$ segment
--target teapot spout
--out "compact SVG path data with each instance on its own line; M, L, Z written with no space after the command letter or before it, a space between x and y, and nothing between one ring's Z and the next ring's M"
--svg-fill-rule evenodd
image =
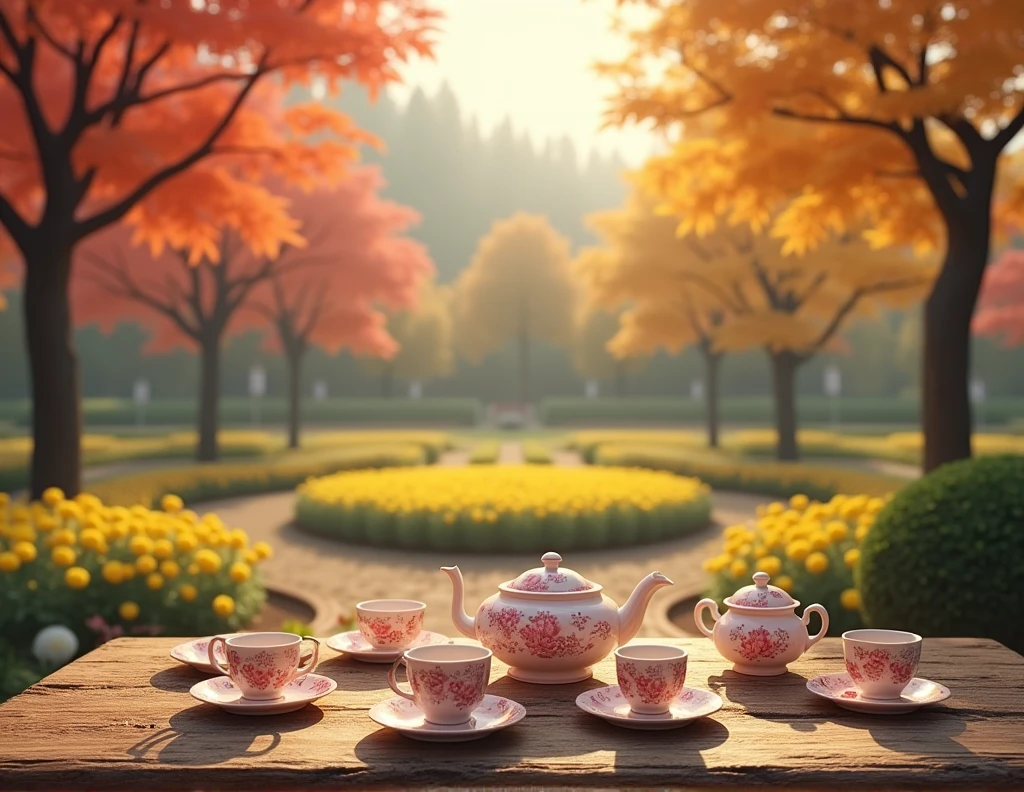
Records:
M671 580L659 572L653 572L641 581L636 587L626 602L619 610L619 620L618 643L623 645L636 636L642 624L650 599L657 590L664 586L673 585Z
M467 614L464 609L464 586L462 574L457 565L450 567L442 567L441 571L447 574L453 585L453 594L451 612L453 624L465 636L472 639L476 639L475 619Z

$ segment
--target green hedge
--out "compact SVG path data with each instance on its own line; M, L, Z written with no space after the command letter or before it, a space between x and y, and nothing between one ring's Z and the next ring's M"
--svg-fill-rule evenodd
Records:
M136 504L148 506L159 502L164 494L177 494L188 504L209 500L293 489L308 478L346 470L419 465L425 462L425 453L420 445L406 444L325 451L320 453L300 452L283 456L278 461L246 464L201 464L118 477L91 485L86 488L108 504L130 506Z
M308 423L399 424L406 423L473 426L480 422L482 414L480 400L471 398L403 399L338 399L303 402L303 420ZM136 425L136 408L130 399L86 399L83 405L83 414L86 427L131 426ZM197 405L194 400L157 400L146 406L144 423L148 426L186 426L195 424ZM228 398L221 401L220 416L222 426L247 426L251 425L250 400L243 398ZM278 398L265 398L260 403L260 421L262 425L286 423L288 411L287 400ZM0 421L8 421L25 427L30 423L31 405L23 401L0 402Z
M599 424L699 422L705 419L705 404L687 399L663 399L627 398L615 399L552 398L541 401L540 413L542 422L549 425L576 425ZM843 424L893 424L906 425L919 423L920 407L918 400L891 398L848 398L841 401L840 416ZM767 397L722 398L720 408L722 422L771 425L774 419L772 401ZM1003 425L1024 417L1024 399L995 399L986 402L984 410L986 425ZM831 420L831 406L829 398L808 396L798 399L798 414L802 424L829 424Z
M828 500L837 494L854 493L881 496L897 490L906 484L906 480L879 474L822 465L778 462L747 462L716 459L700 452L667 447L620 444L607 444L597 448L594 455L594 464L667 470L680 475L699 478L715 489L763 494L775 497L790 497L799 493L818 500Z

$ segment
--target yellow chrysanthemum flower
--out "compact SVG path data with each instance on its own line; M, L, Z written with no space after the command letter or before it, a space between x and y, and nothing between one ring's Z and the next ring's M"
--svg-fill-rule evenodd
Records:
M45 489L42 495L42 502L51 507L58 505L65 499L65 494L59 487L50 487Z
M29 563L36 560L38 552L36 547L33 543L26 541L18 541L12 547L12 551L22 563Z
M811 551L811 545L805 540L799 539L789 543L786 549L786 554L789 559L796 561L801 561L807 558Z
M253 545L253 550L256 552L260 559L266 559L272 557L272 548L267 542L261 541Z
M194 550L198 547L199 541L196 535L190 532L182 532L177 535L175 539L175 545L180 552L190 552Z
M828 558L823 552L813 552L805 559L805 567L810 574L818 575L828 570L829 562Z
M198 595L196 587L190 584L184 584L179 589L179 594L182 600L186 602L191 602L195 600Z
M858 610L861 605L861 597L858 590L854 588L844 589L840 596L840 602L843 608L850 610Z
M793 587L793 579L788 575L782 575L773 580L774 585L787 592L791 592Z
M139 556L151 554L153 550L153 542L148 536L136 535L131 538L129 542L129 549L134 555Z
M70 567L76 563L77 555L73 549L65 545L60 545L53 548L51 555L51 559L56 566L65 567Z
M183 509L184 505L182 500L178 495L168 494L162 497L161 502L161 507L163 511L171 514L175 514L179 512Z
M161 574L168 579L175 579L180 573L180 566L175 560L168 559L161 562L159 568Z
M730 572L734 578L740 578L744 576L748 573L749 569L747 562L742 559L734 559L730 565Z
M121 618L127 621L131 621L135 619L139 616L140 610L139 606L135 602L129 601L125 601L119 607L118 612Z
M846 539L849 533L849 527L845 522L839 521L831 521L824 527L830 540L836 542Z
M234 562L229 569L229 575L232 580L239 583L244 582L250 579L252 572L251 567L247 564L243 562Z
M153 555L158 559L165 559L171 557L174 552L174 544L169 540L165 538L155 540L153 548Z
M859 563L861 552L859 548L851 548L844 553L844 562L847 567L852 569Z
M89 585L91 578L89 571L81 567L74 566L67 569L65 573L65 581L69 588L78 590L86 588Z
M782 567L781 560L775 556L765 556L758 561L758 569L773 577L779 573Z
M124 579L123 568L121 562L112 559L104 564L101 571L101 575L106 582L112 585L120 584Z
M212 574L218 572L222 565L222 558L218 553L208 548L198 550L194 557L195 563L199 570L205 573Z
M228 595L222 594L215 597L212 603L212 608L215 614L222 618L226 618L233 614L235 609L235 601Z
M152 573L157 569L158 563L152 555L142 555L136 560L135 567L140 574L147 575Z
M148 575L146 579L146 584L149 589L154 591L159 590L163 587L165 581L162 575L154 572L154 573Z
M21 568L21 559L14 552L8 551L0 552L0 572L14 572Z

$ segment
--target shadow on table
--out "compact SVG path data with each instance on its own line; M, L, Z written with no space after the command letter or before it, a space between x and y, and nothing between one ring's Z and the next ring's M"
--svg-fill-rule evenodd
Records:
M813 696L806 689L806 678L792 672L773 677L751 677L729 671L707 678L708 688L722 695L728 704L737 704L745 708L748 717L786 724L796 732L811 733L827 722L836 723L848 728L866 731L877 744L892 751L911 755L941 757L951 762L962 762L966 757L980 758L957 740L967 730L967 718L950 706L941 704L912 713L893 715L875 715L849 711Z
M423 766L431 784L493 782L495 771L517 768L509 782L551 781L551 772L542 770L547 762L568 778L571 773L633 769L644 764L653 746L663 746L675 768L706 766L702 754L724 744L729 736L728 728L712 716L679 729L660 731L643 731L620 728L579 710L573 702L580 693L605 685L597 679L565 686L529 686L502 675L487 688L491 694L505 695L522 703L528 711L523 722L481 739L477 748L461 743L419 742L382 726L355 745L355 755L373 771L390 769ZM615 758L609 761L608 756L587 760L590 754L612 754ZM416 785L416 778L409 778L409 784Z
M168 727L148 735L129 749L128 754L136 761L188 766L200 766L218 764L237 758L251 758L267 755L279 746L282 734L307 728L320 722L325 715L317 706L311 705L297 711L271 717L240 716L222 712L210 705L200 704L171 716Z
M180 665L155 673L150 679L150 683L153 687L164 691L178 693L186 693L197 683L205 679L210 679L211 675L199 671L189 666Z

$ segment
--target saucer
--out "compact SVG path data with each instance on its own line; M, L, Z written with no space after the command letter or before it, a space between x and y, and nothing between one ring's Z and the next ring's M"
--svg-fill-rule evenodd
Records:
M327 639L325 643L330 648L348 655L358 660L373 663L391 663L403 654L407 649L423 646L454 643L451 639L441 634L424 630L409 644L399 649L378 649L367 643L358 630L337 634Z
M912 712L922 707L938 703L947 699L951 696L950 690L943 685L921 678L913 678L903 691L899 699L867 699L862 696L847 673L825 674L806 682L807 689L816 696L833 702L839 706L852 711L876 714L902 714Z
M213 667L209 662L208 655L208 645L213 636L190 641L174 647L169 653L172 658L188 665L204 673L220 675L222 672ZM217 659L226 664L227 658L222 647L217 647ZM228 638L233 637L239 633L223 634L219 637Z
M527 711L521 704L501 696L485 695L481 705L474 710L469 720L464 724L446 725L433 724L426 721L421 710L407 699L395 697L376 704L369 711L369 717L378 724L391 728L412 739L431 742L460 742L476 740L517 723L525 717Z
M617 685L588 690L577 697L576 703L579 708L618 726L641 730L658 730L679 728L716 712L723 706L722 698L712 692L686 687L673 700L667 713L650 715L631 712L628 702Z
M282 690L282 696L276 699L255 701L242 698L241 693L228 676L222 676L201 681L192 687L189 692L195 698L202 702L211 704L230 713L249 715L266 715L281 714L297 710L327 695L336 689L337 683L332 679L314 673L310 673L292 681Z

